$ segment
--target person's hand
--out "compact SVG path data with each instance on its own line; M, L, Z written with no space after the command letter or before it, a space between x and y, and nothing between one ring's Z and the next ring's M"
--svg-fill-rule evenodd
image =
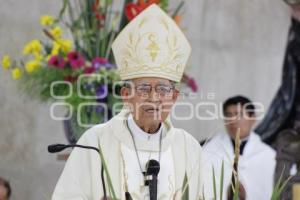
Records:
M292 10L292 14L293 18L294 18L299 21L300 21L300 3L293 5L291 5Z

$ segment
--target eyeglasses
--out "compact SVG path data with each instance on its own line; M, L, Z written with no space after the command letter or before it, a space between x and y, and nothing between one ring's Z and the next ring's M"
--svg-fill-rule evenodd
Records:
M170 94L173 91L174 87L170 85L160 84L156 85L152 87L151 85L145 84L140 84L142 85L137 85L135 88L138 95L144 96L146 95L150 95L152 91L152 88L154 88L155 92L160 95L163 96Z

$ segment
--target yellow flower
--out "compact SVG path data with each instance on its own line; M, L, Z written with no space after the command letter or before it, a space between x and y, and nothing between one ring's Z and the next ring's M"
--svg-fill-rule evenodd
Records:
M55 38L56 38L56 39L61 37L62 33L62 31L60 27L56 26L56 27L50 30L50 34Z
M60 40L54 41L53 44L52 48L51 53L50 55L52 56L56 55L60 53L66 54L70 52L72 50L73 46L73 44L71 40L61 39Z
M51 26L54 22L54 18L51 16L47 15L43 15L42 17L41 15L40 21L41 25L46 26Z
M73 46L73 44L71 40L59 40L58 43L59 44L61 49L63 53L67 53L71 51Z
M59 54L60 48L60 44L56 42L53 42L53 46L51 52L51 54L49 55L53 56Z
M33 53L33 55L35 59L35 60L42 61L43 60L43 56L39 53Z
M24 49L23 50L23 54L26 55L30 54L30 53L34 54L35 53L40 53L42 49L42 45L39 40L32 40L32 41L25 45Z
M12 76L14 80L16 80L20 78L22 74L21 70L19 69L21 68L15 67L12 71Z
M38 69L41 65L40 61L38 60L30 60L32 61L28 61L25 65L25 70L29 73L31 73Z
M8 55L4 55L2 59L2 66L4 69L8 69L11 65L11 60L9 56Z
M60 40L61 48L63 52L63 53L67 54L68 53L72 50L73 46L73 44L71 40Z

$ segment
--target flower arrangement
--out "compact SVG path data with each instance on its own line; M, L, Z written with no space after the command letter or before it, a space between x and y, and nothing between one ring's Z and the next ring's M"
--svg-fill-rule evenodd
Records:
M2 59L2 67L7 70L10 69L14 80L18 80L24 92L42 101L46 101L63 102L68 108L68 117L65 124L66 129L76 133L71 142L75 142L85 130L89 126L106 120L114 115L113 110L120 100L116 96L114 90L118 90L119 86L118 84L119 78L113 60L111 49L111 45L119 31L131 20L151 4L155 3L161 6L162 9L168 11L168 0L139 0L135 2L131 0L125 0L124 4L122 9L117 9L114 0L98 0L74 1L64 0L62 7L57 18L46 14L40 18L40 23L45 37L43 40L39 39L35 39L27 43L23 49L23 56L21 60L12 60L9 55L4 55ZM194 80L185 74L182 81L194 91L198 90ZM180 21L180 11L183 5L182 1L170 14L178 24ZM71 37L66 37L69 32ZM63 30L69 30L65 33Z

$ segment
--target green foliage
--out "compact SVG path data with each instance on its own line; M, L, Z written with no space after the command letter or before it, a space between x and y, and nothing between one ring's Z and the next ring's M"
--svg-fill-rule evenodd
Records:
M222 162L221 172L220 183L220 200L222 200L223 195L224 181L224 159Z
M221 174L219 181L220 185L220 195L218 199L218 197L216 184L217 182L214 168L212 165L212 171L213 177L212 175L213 185L212 185L214 197L212 198L215 200L219 199L222 200L223 195L224 181L224 161L222 161ZM280 196L287 184L291 177L290 177L284 181L282 179L283 171L279 179L274 187L271 199L269 200L280 200ZM235 171L234 174L234 185L233 183L231 184L233 192L233 200L238 200L239 198L239 191L240 183L237 175ZM204 190L203 188L202 199L204 200L206 199L204 194Z
M272 193L271 200L280 200L280 196L282 192L286 186L288 182L291 178L290 176L287 180L283 181L282 178L284 169L283 169L279 179L275 185L275 186Z
M161 8L165 11L167 11L169 3L169 1L167 0L161 0L159 5L160 5Z
M212 165L213 179L213 188L214 196L214 200L217 200L217 196L216 183L216 179L214 167Z
M50 88L52 83L58 80L63 80L64 74L58 69L49 67L47 68L42 68L36 71L31 74L25 74L23 75L21 80L20 81L20 88L30 97L39 99L44 102L49 100L53 100L50 92L51 92ZM60 95L66 95L68 91L66 85L64 84L60 84L54 87L53 86L54 92L55 94Z
M220 194L219 199L222 200L223 196L224 179L224 161L222 161L221 172L220 171L221 176L219 181L220 189ZM212 165L213 183L213 188L214 196L214 200L217 200L218 198L217 192L216 177L214 168Z
M187 174L185 174L183 184L182 191L182 195L181 200L189 200L189 190L188 179Z

